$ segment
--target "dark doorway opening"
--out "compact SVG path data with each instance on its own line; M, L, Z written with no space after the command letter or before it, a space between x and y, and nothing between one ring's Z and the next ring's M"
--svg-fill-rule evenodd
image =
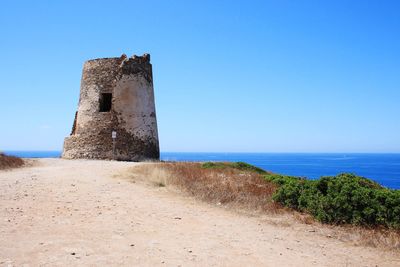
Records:
M112 100L112 94L110 93L102 93L100 97L100 107L99 111L102 112L109 112L111 110Z

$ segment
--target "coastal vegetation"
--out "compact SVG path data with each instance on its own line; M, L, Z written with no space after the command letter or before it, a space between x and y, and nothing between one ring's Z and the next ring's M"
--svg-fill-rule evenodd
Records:
M0 152L0 170L6 169L13 168L21 167L24 163L24 161L20 158L12 156L5 155L4 153Z
M335 176L321 177L320 179L312 180L300 177L289 176L271 173L252 165L242 162L211 162L199 163L177 162L165 162L159 165L165 173L149 176L156 177L163 177L163 180L157 179L159 186L174 185L188 192L192 195L208 201L224 204L234 203L243 206L250 206L267 210L289 209L311 215L314 219L323 223L373 227L377 226L394 229L400 229L400 190L388 189L369 179L346 173Z
M317 220L324 223L337 224L347 224L367 226L382 226L390 228L400 229L400 190L394 190L383 187L377 183L369 179L351 174L345 173L334 176L322 177L316 180L311 180L301 177L288 176L271 173L252 165L242 162L235 162L231 163L221 162L208 162L201 164L202 168L211 169L224 169L229 168L236 169L241 171L254 172L263 176L267 182L271 182L277 185L276 190L272 195L272 199L284 206L302 212L310 213Z
M285 206L303 212L308 212L316 219L324 223L341 224L348 224L368 226L382 226L390 228L400 229L400 190L394 190L383 187L375 182L371 180L352 174L343 173L336 176L322 177L316 180L312 180L296 177L273 174L269 174L265 175L265 179L274 183L279 186L272 199Z

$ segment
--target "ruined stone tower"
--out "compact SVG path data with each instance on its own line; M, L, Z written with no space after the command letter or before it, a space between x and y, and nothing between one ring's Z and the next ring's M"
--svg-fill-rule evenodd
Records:
M133 56L129 59L125 55L115 58L105 58L89 60L84 63L81 83L79 103L72 129L71 135L65 139L62 157L71 159L78 158L109 159L136 161L147 159L159 159L159 146L152 75L152 67L149 53L142 56Z

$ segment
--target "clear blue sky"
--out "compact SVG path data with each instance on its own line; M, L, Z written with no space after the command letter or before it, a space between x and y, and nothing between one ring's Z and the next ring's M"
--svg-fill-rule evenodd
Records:
M400 152L400 1L331 1L2 1L0 5L0 71L1 113L0 150L61 150L64 137L70 132L78 100L82 65L85 60L93 58L150 53L153 67L161 151L277 152Z

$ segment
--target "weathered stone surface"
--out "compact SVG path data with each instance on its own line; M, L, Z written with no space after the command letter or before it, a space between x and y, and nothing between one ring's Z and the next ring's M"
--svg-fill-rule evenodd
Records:
M159 146L153 87L152 68L150 61L150 55L136 56L129 58L124 53L121 57L96 59L85 62L83 69L78 110L76 114L71 135L65 139L62 157L67 158L114 159L120 160L135 161L147 159L159 159ZM103 93L112 94L111 110L107 112L100 112L100 100ZM116 131L115 149L113 149L112 131Z

